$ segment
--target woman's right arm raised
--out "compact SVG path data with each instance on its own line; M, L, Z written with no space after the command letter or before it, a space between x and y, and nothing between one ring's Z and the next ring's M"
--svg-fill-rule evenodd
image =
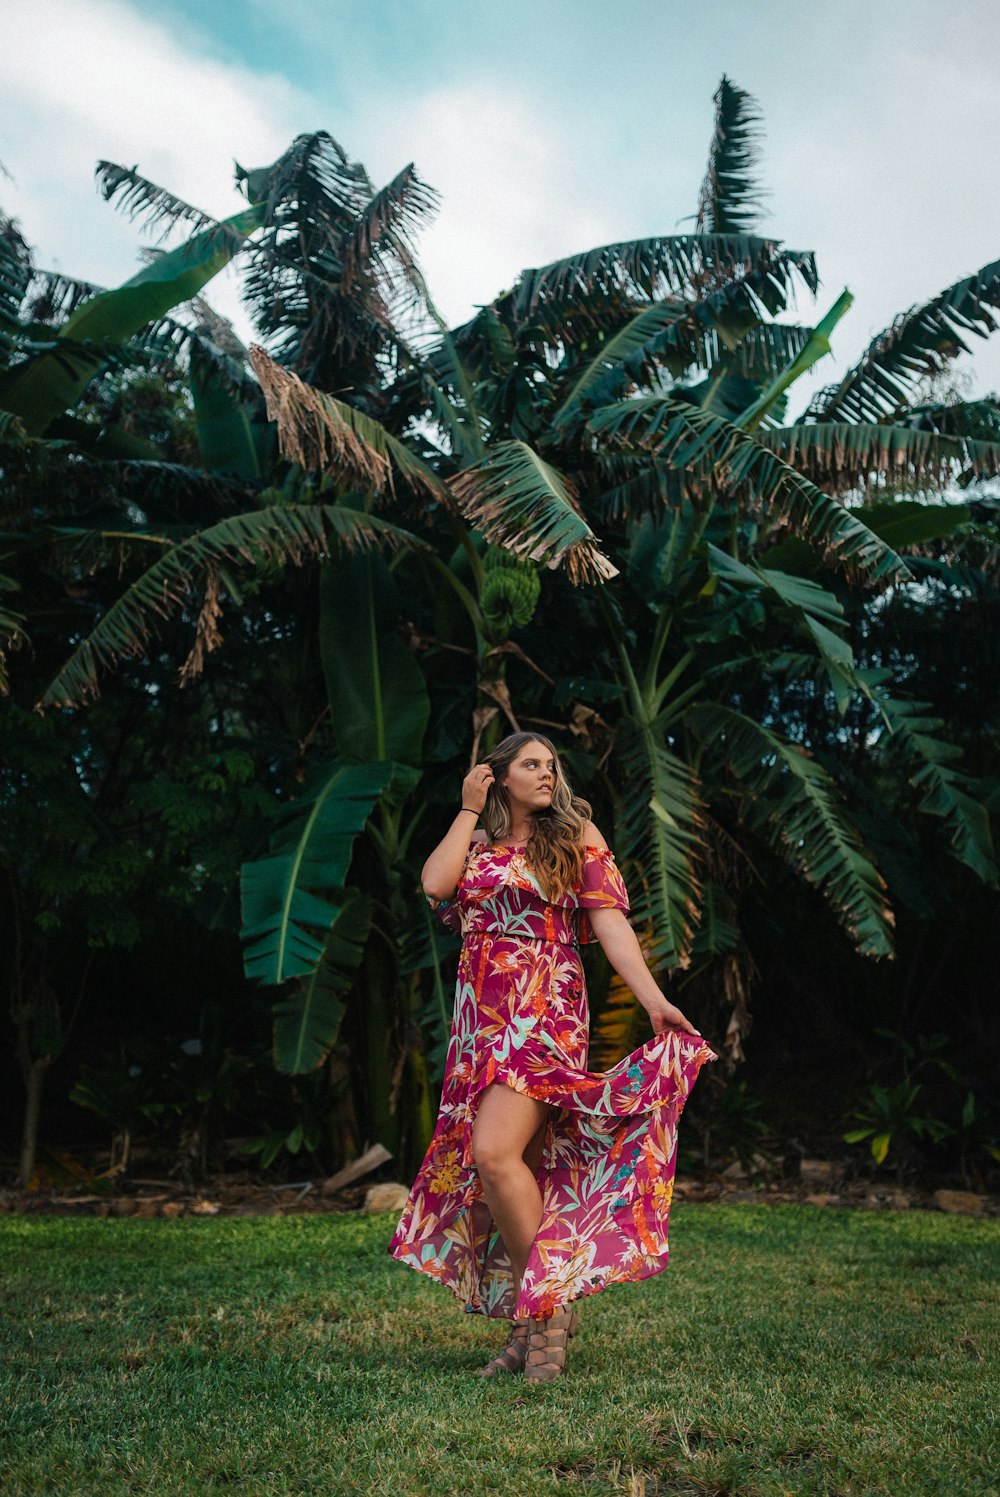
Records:
M464 779L462 794L462 810L458 812L446 835L430 855L423 866L421 877L423 891L430 899L444 901L453 897L463 870L475 823L469 821L469 815L474 812L476 819L485 806L488 790L494 779L492 770L485 764L477 764Z

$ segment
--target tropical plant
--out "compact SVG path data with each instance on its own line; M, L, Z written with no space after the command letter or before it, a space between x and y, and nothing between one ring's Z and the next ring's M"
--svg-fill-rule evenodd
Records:
M529 271L458 329L443 324L416 265L411 236L434 202L410 167L380 193L327 135L302 136L271 169L237 174L262 219L245 256L247 302L264 346L250 351L282 457L236 352L237 379L216 356L209 365L236 435L215 449L257 494L257 507L170 535L133 521L116 545L159 555L101 615L42 697L45 704L94 694L99 672L149 643L153 618L196 601L199 615L184 677L194 678L221 641L220 617L242 604L240 573L307 561L319 587L311 622L325 678L327 718L307 735L309 771L273 859L244 869L245 922L255 974L294 984L277 1018L281 1063L313 1067L343 1033L359 1060L356 1098L369 1130L416 1153L431 1112L415 1020L432 1012L443 1022L440 947L427 936L411 849L460 780L471 725L474 758L505 728L539 724L557 732L576 782L590 795L626 870L636 921L653 966L674 971L704 1024L721 1025L730 1064L741 1059L752 958L740 916L745 889L782 864L816 891L860 952L891 955L893 914L887 880L858 825L863 786L915 787L952 853L984 881L997 879L981 784L958 766L933 711L908 698L902 674L863 660L866 624L937 567L951 587L988 571L996 554L994 514L975 487L1000 469L997 403L928 401L922 380L943 374L967 331L985 336L1000 298L1000 265L989 266L897 320L844 378L788 420L789 389L823 355L852 298L845 291L813 327L783 322L795 290L818 290L815 257L758 232L757 119L752 99L723 78L694 231L602 246ZM191 218L191 211L133 173L105 170L106 184L152 214ZM385 792L350 807L331 791L363 766ZM434 990L422 1005L414 977L424 970Z
M884 1163L891 1147L896 1144L897 1179L902 1180L910 1160L913 1141L928 1137L938 1143L955 1131L944 1119L928 1116L919 1109L917 1101L923 1084L904 1082L889 1087L872 1085L861 1105L849 1114L864 1126L844 1132L844 1140L850 1144L869 1140L870 1154L876 1165Z
M728 1046L738 1058L748 959L741 945L735 892L765 847L819 890L861 952L891 955L893 915L887 886L846 806L832 721L860 701L881 774L902 772L923 790L922 810L945 821L951 851L992 885L997 874L982 793L937 735L940 722L894 687L891 673L860 667L846 632L867 597L900 592L915 581L908 555L932 540L989 547L992 519L966 504L924 502L953 482L968 486L998 472L1000 444L983 402L966 411L920 401L919 376L938 375L961 347L956 328L987 334L1000 296L1000 265L990 266L900 319L843 381L789 425L784 414L790 385L828 351L830 332L852 301L846 291L813 329L779 322L794 283L817 289L814 257L750 233L757 198L752 100L723 79L709 164L692 234L607 246L530 272L462 328L447 333L388 388L388 427L360 429L339 400L301 385L259 349L252 356L287 456L337 483L356 484L367 466L383 503L393 472L403 481L429 422L437 434L438 505L458 512L490 543L596 589L571 600L554 576L550 585L592 679L613 681L618 710L614 751L602 786L652 962L710 978L728 1006ZM483 619L464 595L480 658L476 728L515 717L510 692L484 644ZM810 743L787 704L808 695L819 704L825 730ZM532 641L532 661L554 681L553 658ZM570 705L595 707L584 688Z

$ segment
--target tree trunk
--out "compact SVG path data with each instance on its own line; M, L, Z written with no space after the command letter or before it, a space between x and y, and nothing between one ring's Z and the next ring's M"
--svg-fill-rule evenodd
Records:
M51 1063L52 1055L44 1055L34 1059L28 1068L25 1077L26 1096L20 1158L19 1179L22 1188L27 1188L34 1172L37 1146L42 1089L45 1072Z

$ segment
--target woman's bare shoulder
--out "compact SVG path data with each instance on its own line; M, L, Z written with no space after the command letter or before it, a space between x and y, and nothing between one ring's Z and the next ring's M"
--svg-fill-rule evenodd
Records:
M487 841L487 834L485 830L481 829L478 829L472 833L471 842L481 845Z
M588 820L584 826L583 836L584 844L588 846L595 846L599 848L608 848L608 843L594 822Z

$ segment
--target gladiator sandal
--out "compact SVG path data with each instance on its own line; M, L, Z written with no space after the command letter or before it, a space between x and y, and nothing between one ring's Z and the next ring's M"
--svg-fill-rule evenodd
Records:
M569 1306L564 1306L549 1318L532 1318L529 1325L528 1349L524 1372L525 1381L550 1381L560 1376L565 1367L568 1339L575 1334L578 1327L578 1313Z
M494 1377L501 1372L517 1373L523 1369L527 1355L529 1323L527 1319L513 1320L510 1336L504 1349L484 1367L477 1370L476 1376Z

